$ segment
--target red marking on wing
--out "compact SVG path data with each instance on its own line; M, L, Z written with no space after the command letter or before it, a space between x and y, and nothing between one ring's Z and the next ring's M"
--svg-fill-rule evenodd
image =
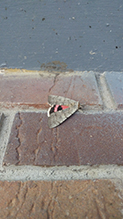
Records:
M60 105L56 105L54 109L54 112L57 112L57 110L59 106Z
M65 108L69 108L69 106L60 105L56 105L54 109L54 112L57 112L58 111L58 107L61 106L62 110L67 109Z
M63 110L67 108L69 108L69 106L67 106L61 105L61 106Z

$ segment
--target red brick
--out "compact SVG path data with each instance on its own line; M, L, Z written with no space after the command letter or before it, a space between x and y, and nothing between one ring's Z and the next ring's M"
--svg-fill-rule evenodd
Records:
M121 193L112 182L108 180L82 181L77 181L60 181L48 182L44 181L16 182L0 182L0 218L3 219L15 218L22 219L20 218L33 219L37 219L39 218L44 219L49 218L56 219L72 218L70 219L79 218L94 218L98 219L103 218L113 219L114 218L121 219L122 217L121 213L122 205L122 195Z
M109 87L112 94L114 100L116 104L118 109L123 109L123 73L115 72L109 73L111 72L106 72L105 76Z
M95 76L93 72L84 72L77 74L73 73L70 75L64 75L64 77L61 73L58 77L56 77L55 83L50 92L50 94L65 96L66 96L69 98L74 99L79 101L83 104L90 105L102 105L102 102L99 93L97 85L95 78Z
M13 124L9 141L5 155L4 160L5 165L13 164L24 165L39 165L43 166L66 165L81 165L108 164L114 164L123 165L123 113L114 113L90 114L86 115L78 112L71 117L58 127L53 129L48 129L47 115L44 113L22 113L16 114Z
M48 92L50 88L53 84L54 78L53 76L49 76L49 77L37 75L33 76L29 75L10 75L12 76L6 75L8 76L0 76L0 102L2 106L8 106L22 105L33 106L37 108L42 107L40 108L45 108L47 104L47 98Z
M8 107L18 105L24 108L25 107L32 106L38 108L45 108L47 107L47 103L48 95L52 94L56 95L60 95L66 97L68 97L81 102L82 104L93 105L102 105L101 99L98 90L94 74L86 72L87 73L76 74L71 73L65 74L61 73L60 75L56 74L36 75L11 75L0 75L0 104L5 107Z

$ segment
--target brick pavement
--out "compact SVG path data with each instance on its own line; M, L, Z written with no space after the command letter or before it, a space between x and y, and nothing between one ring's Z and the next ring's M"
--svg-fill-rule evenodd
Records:
M117 72L106 72L102 73L88 72L57 72L51 73L39 71L11 70L1 70L0 77L0 137L1 149L0 156L1 160L0 175L0 183L1 203L0 218L122 218L122 207L123 185L122 181L123 147L123 73ZM80 102L84 110L80 110L59 126L53 129L49 129L48 125L48 121L46 113L49 106L47 101L50 94L67 97ZM61 174L62 166L69 175L69 168L73 168L67 180L63 174L61 181L54 177L57 169L57 173ZM103 172L107 171L105 177L100 177L95 170L101 175L101 165L105 165ZM44 179L40 171L49 171L49 175ZM77 179L75 176L75 169L80 167ZM112 168L112 174L119 171L119 175L111 174L110 167ZM21 171L23 180L17 177ZM27 167L31 169L31 176L28 172ZM9 170L13 174L12 178L9 174ZM35 167L37 172L37 179L35 173Z

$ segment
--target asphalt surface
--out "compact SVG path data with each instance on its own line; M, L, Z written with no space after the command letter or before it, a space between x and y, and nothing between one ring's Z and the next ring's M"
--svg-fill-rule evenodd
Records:
M32 69L37 70L50 70L48 71L57 70L80 70L78 71L91 70L100 72L107 71L123 71L123 64L122 60L123 54L123 1L121 0L116 1L106 0L101 1L95 0L96 1L84 0L55 0L57 1L51 0L34 0L36 1L24 0L19 1L13 0L2 0L0 3L0 67Z

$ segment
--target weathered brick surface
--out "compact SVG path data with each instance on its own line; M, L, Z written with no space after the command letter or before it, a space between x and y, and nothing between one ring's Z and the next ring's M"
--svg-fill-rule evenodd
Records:
M80 103L90 105L102 105L102 102L99 93L97 85L95 78L95 76L93 72L84 72L82 73L76 74L72 74L68 76L67 74L63 76L62 74L56 77L54 85L51 90L50 93L50 94L54 95L65 96L67 95L68 98L74 99L80 101Z
M119 73L115 72L110 73L106 72L105 76L108 83L108 85L112 94L114 100L116 104L118 109L123 109L123 73Z
M38 75L34 76L28 75L5 75L0 75L0 104L4 106L8 106L8 107L16 105L24 105L37 107L44 108L47 103L47 98L48 92L51 86L53 86L54 77L51 76L47 77Z
M59 74L54 75L50 74L45 76L46 75L35 75L37 76L31 75L0 75L0 104L3 106L8 107L16 105L20 105L22 106L20 107L31 106L38 108L46 108L47 101L49 93L50 94L59 95L74 99L75 100L79 101L83 104L92 105L102 105L102 102L99 93L95 78L94 73L90 73L86 72L86 73L77 74L69 73L58 75Z
M20 219L24 218L28 219L43 219L50 218L55 219L70 218L72 219L79 218L83 219L88 218L92 218L96 219L105 218L111 219L115 218L120 219L122 218L121 212L122 204L122 194L116 188L112 182L108 180L97 180L93 181L89 180L87 181L60 181L48 182L44 181L14 182L0 182L0 218L3 219L17 218Z
M116 113L90 114L86 115L78 112L58 127L53 129L48 129L47 115L44 113L31 113L20 113L16 114L13 124L9 141L5 155L4 160L5 165L13 164L24 165L40 165L44 166L65 165L83 165L90 164L88 165L101 164L116 164L123 165L123 113Z

